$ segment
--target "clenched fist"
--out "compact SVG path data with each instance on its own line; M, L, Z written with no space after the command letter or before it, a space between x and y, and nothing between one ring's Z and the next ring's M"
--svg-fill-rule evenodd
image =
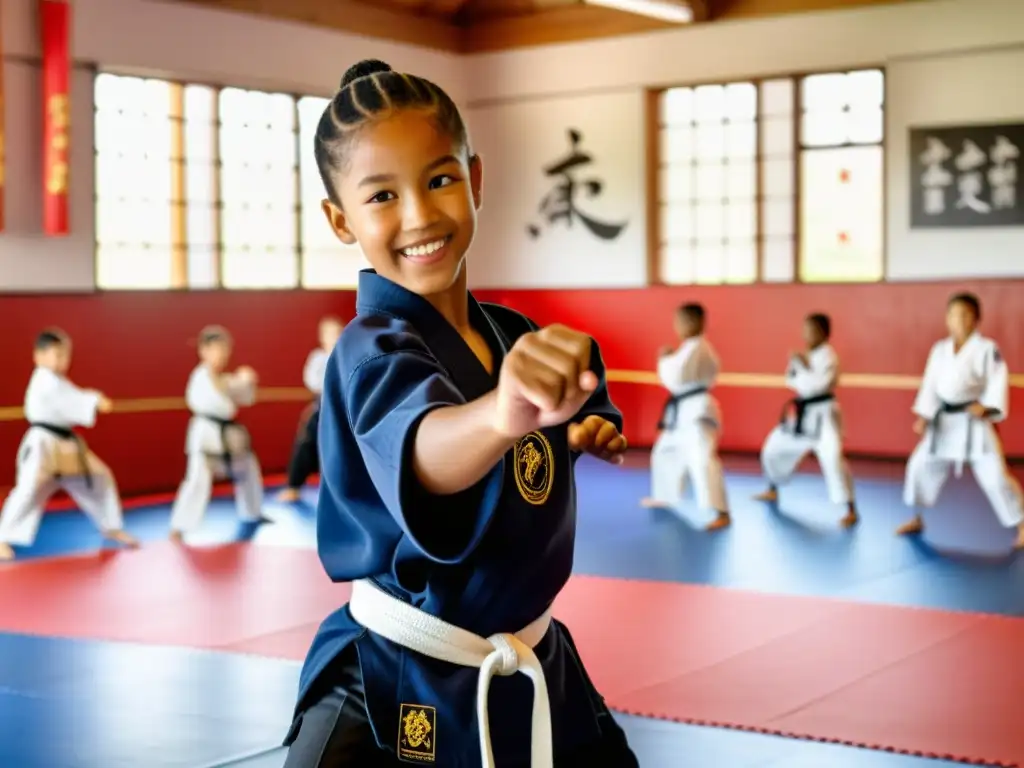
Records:
M496 404L495 427L499 433L512 438L518 438L534 430L564 423L576 414L599 384L597 376L589 370L593 344L591 336L557 324L520 337L504 359L500 370Z

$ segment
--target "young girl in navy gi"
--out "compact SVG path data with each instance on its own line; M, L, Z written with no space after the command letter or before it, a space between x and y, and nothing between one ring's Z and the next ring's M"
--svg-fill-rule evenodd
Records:
M303 667L286 768L431 764L447 768L576 766L626 768L638 762L588 676L567 629L551 617L551 605L571 574L575 531L574 461L584 451L618 464L626 447L620 413L609 399L601 354L590 336L557 324L542 329L510 308L479 304L467 290L466 260L481 202L482 161L471 152L464 122L450 98L435 84L375 60L351 67L317 127L315 154L326 191L323 211L341 242L359 245L374 269L360 273L356 314L332 353L324 378L320 430L322 481L317 520L319 555L333 581L353 581L352 599L323 622Z

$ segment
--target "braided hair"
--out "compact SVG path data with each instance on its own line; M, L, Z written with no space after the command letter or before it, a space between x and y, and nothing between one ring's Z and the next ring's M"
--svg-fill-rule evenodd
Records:
M345 154L347 146L358 130L374 120L386 117L399 110L420 110L431 113L439 129L448 134L462 146L468 148L468 134L460 112L450 97L438 85L415 75L396 72L385 62L371 59L358 62L345 72L338 91L322 115L316 131L314 152L319 172L328 198L336 207L341 208L341 202L333 181L333 175L345 167Z

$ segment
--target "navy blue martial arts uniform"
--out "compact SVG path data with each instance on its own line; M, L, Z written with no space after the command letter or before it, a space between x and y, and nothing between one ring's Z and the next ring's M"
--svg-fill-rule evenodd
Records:
M491 347L494 373L489 373L458 333L428 301L368 269L360 274L356 317L344 331L326 369L320 419L321 487L317 516L318 553L328 574L336 583L369 578L384 591L454 625L484 637L524 628L548 609L571 575L576 525L575 452L569 449L566 423L525 435L477 485L452 496L432 496L419 486L411 465L416 425L434 408L464 404L494 390L503 357L521 334L538 329L528 318L510 309L469 300L471 323ZM322 622L304 664L294 724L285 742L291 746L286 768L428 764L453 768L479 768L481 760L475 708L478 670L424 657L370 632L354 620L346 604ZM631 768L638 763L589 678L566 628L554 620L535 651L543 667L550 697L556 766ZM494 678L489 692L490 729L497 766L528 766L530 759L532 684L523 674ZM622 428L622 415L609 399L603 363L595 341L591 367L601 383L573 421L597 414Z

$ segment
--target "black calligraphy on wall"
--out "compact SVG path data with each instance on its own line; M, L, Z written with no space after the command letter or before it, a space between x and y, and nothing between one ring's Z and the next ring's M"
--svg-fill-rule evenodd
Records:
M1024 141L1024 124L1004 124L930 128L914 128L910 130L911 228L938 228L1024 225L1024 177L1020 172L1020 156Z
M544 175L554 181L553 187L543 198L538 209L544 223L550 226L558 224L571 228L578 222L597 238L607 241L615 240L627 226L628 222L614 223L603 221L588 214L580 206L580 197L594 198L600 195L604 188L604 182L595 176L581 179L577 177L595 162L592 156L581 148L584 134L577 129L568 129L569 149L566 155L543 168ZM537 238L542 234L541 224L528 224L527 231L532 238Z

